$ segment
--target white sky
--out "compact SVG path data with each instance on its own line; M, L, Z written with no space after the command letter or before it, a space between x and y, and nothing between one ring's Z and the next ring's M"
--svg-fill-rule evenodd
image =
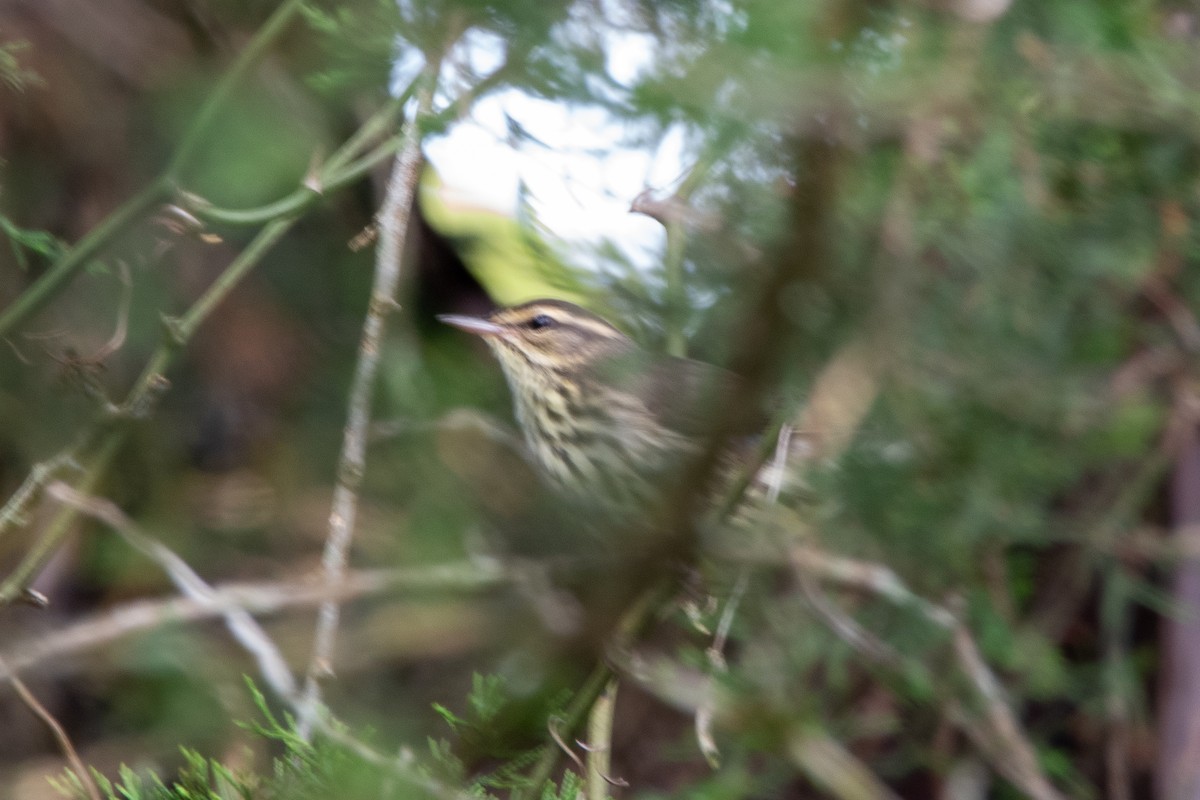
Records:
M683 132L673 130L655 150L618 147L622 137L621 125L603 110L588 107L572 108L507 89L484 98L475 105L471 117L426 144L426 154L455 200L470 202L515 215L520 181L525 183L528 199L538 219L566 244L566 257L583 267L589 261L572 257L571 242L596 243L608 237L637 265L646 266L660 263L664 234L661 224L647 217L628 212L631 201L649 186L659 194L670 193L683 170ZM653 57L649 38L624 33L607 43L609 76L623 85L630 85ZM468 39L460 56L479 75L493 69L502 53L502 43L486 34ZM546 146L528 142L515 149L509 140L506 114ZM408 71L398 62L397 74Z

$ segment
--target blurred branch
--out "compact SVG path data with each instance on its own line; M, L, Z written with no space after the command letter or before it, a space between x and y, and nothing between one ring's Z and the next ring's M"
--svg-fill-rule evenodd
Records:
M42 531L30 549L24 554L16 567L8 574L0 585L0 607L10 604L23 595L27 585L59 546L78 514L71 508L63 508L58 511ZM117 450L124 441L124 431L114 430L108 432L86 463L83 475L76 484L79 490L86 493L94 491L105 473Z
M674 592L674 582L663 579L646 590L624 615L613 634L608 646L609 660L616 662L626 659L634 641L660 607ZM613 666L606 660L596 666L559 719L555 730L563 736L572 736L615 674ZM542 789L553 773L559 758L559 750L548 747L531 770L527 786L513 794L512 800L531 800L542 797Z
M199 145L216 115L234 89L302 7L304 0L285 0L239 54L197 114L162 174L141 191L112 212L102 223L93 229L0 314L0 338L4 337L53 298L77 272L114 239L145 215L149 209L168 198L181 173L193 159Z
M666 286L666 353L681 357L686 356L686 343L684 327L684 310L687 306L684 269L686 249L686 234L685 223L691 211L689 207L691 196L708 174L724 144L723 139L719 136L705 154L691 167L675 192L666 200L655 200L648 189L637 196L630 205L630 211L648 216L663 225L666 233L666 246L663 258L664 274Z
M133 291L132 282L128 266L124 261L117 261L117 269L122 285L122 292L117 314L116 326L113 334L107 342L94 352L85 357L87 362L94 364L101 364L110 356L122 347L126 338Z
M1125 535L1129 528L1135 525L1138 513L1158 489L1164 476L1169 471L1172 456L1167 447L1159 447L1131 467L1120 467L1116 477L1121 481L1114 489L1117 494L1103 493L1097 506L1077 515L1081 520L1076 526L1081 533L1082 547L1066 555L1055 570L1055 580L1044 588L1044 596L1036 599L1034 611L1029 616L1040 631L1053 641L1061 641L1093 586L1097 568L1112 550L1131 545ZM1186 547L1175 552L1182 558L1186 553Z
M312 607L329 600L346 601L395 593L456 593L485 591L513 583L520 577L493 562L458 562L423 567L348 571L340 584L333 588L312 580L239 582L216 585L204 601L181 597L132 601L79 619L66 627L38 634L5 647L2 656L11 672L20 672L54 662L62 665L64 657L90 650L136 634L169 625L200 621L222 616L229 610L241 608L252 614L265 615ZM7 676L5 669L0 667L0 679Z
M810 459L835 459L847 449L873 406L880 389L880 368L876 337L865 335L853 339L841 346L816 377L807 402L793 424L797 435L803 437L807 448L806 457Z
M421 79L417 77L400 96L391 100L370 117L338 150L327 159L322 170L286 197L266 205L251 209L225 209L213 206L203 199L186 192L179 192L179 202L184 209L199 218L210 222L231 225L259 225L278 217L301 212L312 205L327 193L351 184L390 157L403 146L405 136L390 136L366 153L362 152L371 140L378 137L393 123Z
M1200 684L1195 680L1200 661L1200 558L1182 558L1167 579L1171 609L1163 621L1158 690L1159 717L1157 721L1158 747L1154 775L1157 792L1162 798L1194 798L1200 795L1200 766L1195 759L1196 745L1200 732ZM1180 442L1173 466L1169 487L1170 521L1173 528L1182 533L1200 525L1200 406L1194 391L1184 390L1176 394L1176 413L1181 419Z
M841 800L899 800L899 796L894 793L859 759L832 737L819 730L802 729L793 732L787 743L788 757L815 783Z
M413 205L419 174L421 135L420 123L430 114L437 64L429 64L423 71L424 80L418 91L418 107L414 117L405 127L402 146L396 155L384 202L377 219L379 234L374 283L362 331L358 356L347 402L347 419L337 471L337 481L328 521L328 532L322 560L326 584L333 586L343 579L355 526L358 502L358 492L365 470L366 447L370 423L370 405L380 358L387 316L399 306L395 298L399 287L406 234L411 228L408 217ZM333 653L340 614L337 602L327 600L319 608L312 654L306 674L303 700L299 707L296 730L302 739L310 734L320 699L320 679L332 674Z
M301 10L305 0L284 0L240 52L201 107L165 169L164 178L172 182L179 180L183 171L189 166L214 119L239 83L245 78L251 69L265 53L267 49Z
M516 52L510 45L506 50L504 59L500 65L449 102L445 108L430 117L431 127L440 128L464 117L480 99L501 85L524 61L526 53Z
M82 494L59 481L46 489L48 494L107 525L117 532L134 548L158 564L176 586L184 597L202 606L212 606L216 598L216 589L206 582L178 555L160 542L146 535L111 501ZM260 674L277 696L299 711L304 708L297 683L282 653L245 607L231 606L219 612L234 638L257 662ZM327 708L320 707L312 718L312 722L321 732L340 744L346 745L372 763L389 768L394 775L439 797L459 797L458 793L409 767L404 761L385 757L351 735L333 719ZM20 679L0 661L0 667L15 685Z
M76 448L71 448L35 465L25 479L0 510L0 537L11 527L23 527L27 522L25 515L29 505L49 480L57 478L59 474L68 469L80 470Z
M85 442L100 439L76 488L85 495L93 493L125 440L128 426L124 423L146 416L160 394L170 386L164 374L178 352L217 305L286 232L296 220L294 216L270 222L216 279L205 292L181 317L164 319L166 333L122 405L103 411L102 416L83 437ZM76 509L65 505L54 517L16 567L0 584L0 606L10 603L17 597L65 537L77 515Z
M320 174L305 182L301 187L286 197L272 203L252 209L225 209L210 205L203 199L188 193L180 193L179 202L184 210L198 218L211 222L229 225L244 226L260 225L281 217L297 215L311 207L329 192L337 190L355 182L394 154L402 144L403 137L392 137L362 157L341 167L333 167L332 160Z
M1100 614L1104 662L1106 727L1105 758L1107 796L1112 800L1133 800L1130 759L1131 737L1130 681L1127 676L1131 620L1128 582L1119 564L1113 564L1109 570L1103 585Z
M650 656L627 652L613 652L612 657L621 674L670 706L688 713L710 708L717 719L732 727L742 725L750 719L783 738L782 746L785 757L821 788L841 800L895 800L896 796L864 763L818 726L806 721L798 721L789 709L777 709L777 715L759 705L740 707L734 694L699 670L663 656Z
M751 563L777 564L784 560L791 564L803 589L821 581L872 594L902 608L909 608L950 635L956 666L971 687L975 702L967 706L948 699L955 722L972 738L994 769L1035 800L1062 800L1040 767L1035 748L1024 731L1000 683L983 658L969 630L952 611L911 591L894 571L885 565L848 558L806 544L791 546L785 554L756 552L748 548L720 552L722 556ZM901 655L831 602L819 602L816 609L835 634L872 661L894 669L901 663ZM697 693L702 697L682 706L694 710L710 704L717 718L730 718L729 700ZM642 682L661 696L656 683L647 684ZM710 677L707 692L716 691ZM678 686L679 680L672 680L670 686Z
M607 785L628 786L628 782L610 777L611 771L612 731L618 683L616 677L610 679L594 704L589 716L587 745L586 780L585 800L605 800L608 796Z
M169 182L161 176L115 210L101 223L93 229L8 306L0 315L0 338L7 336L26 319L40 309L56 295L76 273L122 232L142 218L150 208L167 199L170 192Z
M111 501L82 494L64 483L57 482L47 487L47 495L111 527L135 549L155 562L167 575L183 596L201 604L211 604L214 588L206 582L178 555L160 542L146 535ZM232 635L257 661L260 674L279 697L294 703L297 693L297 684L286 662L245 608L231 607L222 613Z
M102 796L90 772L79 756L64 728L27 687L17 674L9 669L3 659L0 657L0 673L4 674L24 704L38 717L42 720L51 731L68 761L72 770L87 793L90 800L102 800Z
M1029 741L997 678L987 665L969 631L950 610L924 599L909 590L895 573L886 566L836 556L809 546L792 548L789 559L797 572L875 594L897 605L914 609L931 622L951 633L953 649L959 669L969 681L982 705L982 718L960 708L955 716L960 725L984 752L993 768L1035 800L1059 800L1061 796L1041 770L1033 744ZM871 658L877 657L873 649L861 647L854 637L847 642Z
M1028 739L997 678L987 665L968 629L960 623L954 631L954 650L960 668L968 678L983 702L983 725L977 720L975 712L963 710L957 715L960 727L976 742L994 769L1035 800L1061 800L1062 796L1053 786L1041 768L1034 745Z
M165 335L122 404L105 409L71 452L86 465L77 489L86 494L93 493L125 439L127 422L147 416L158 396L170 386L165 374L179 352L216 307L287 232L303 212L312 207L322 195L303 189L303 200L289 213L268 222L197 300L179 317L164 317ZM52 519L28 553L0 585L0 606L12 602L58 546L76 517L77 509L65 505ZM316 181L329 190L342 187L357 179L365 171L372 156L353 162L355 151L373 135L391 118L390 107L367 121L316 173ZM31 496L28 492L15 506L11 499L5 507L23 508Z
M713 636L713 642L705 652L713 674L728 671L724 652L737 611L749 585L751 565L743 564L738 567L737 577L726 601ZM794 429L785 423L779 429L771 462L759 472L765 473L766 487L765 501L769 504L777 503L781 492ZM719 753L712 731L715 710L709 702L696 709L694 723L698 745L710 767L716 769L719 765Z

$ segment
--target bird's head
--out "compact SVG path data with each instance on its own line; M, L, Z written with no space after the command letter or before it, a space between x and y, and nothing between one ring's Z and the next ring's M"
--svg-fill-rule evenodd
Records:
M535 300L521 305L500 309L485 317L475 317L456 315L440 315L438 319L462 330L481 336L494 352L504 368L511 374L521 374L528 370L559 372L568 372L586 367L598 361L634 348L633 341L600 317L574 304L557 300Z

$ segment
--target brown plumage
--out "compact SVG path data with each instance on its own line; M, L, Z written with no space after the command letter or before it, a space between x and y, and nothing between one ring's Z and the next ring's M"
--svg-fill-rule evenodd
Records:
M500 310L482 318L445 315L438 319L483 338L499 360L513 395L516 416L534 462L551 482L574 497L624 507L638 507L657 494L661 480L689 456L701 452L718 414L729 414L730 403L737 403L737 380L731 373L698 361L648 353L604 319L573 304L556 300L539 300ZM739 410L732 416L740 420L752 417Z

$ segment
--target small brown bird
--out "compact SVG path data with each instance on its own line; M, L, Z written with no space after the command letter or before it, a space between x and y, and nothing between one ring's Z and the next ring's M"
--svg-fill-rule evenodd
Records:
M661 493L663 480L686 459L701 452L713 430L715 420L737 402L737 379L729 372L701 362L646 352L604 319L573 304L556 300L538 300L496 311L484 318L442 314L441 321L482 337L499 360L514 399L516 417L537 467L552 483L574 499L627 509L641 508ZM751 416L739 411L735 416L740 419Z

